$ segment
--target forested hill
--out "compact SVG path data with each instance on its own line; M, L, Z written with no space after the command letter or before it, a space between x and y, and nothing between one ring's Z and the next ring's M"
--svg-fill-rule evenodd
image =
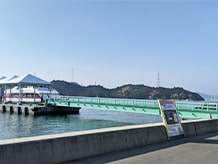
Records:
M97 97L120 98L141 99L153 99L151 100L160 99L165 99L186 100L204 100L199 94L191 92L179 87L170 88L166 88L160 87L159 88L151 87L143 85L134 85L130 84L119 87L113 89L109 89L105 88L102 86L98 85L82 86L76 83L67 82L65 81L55 80L50 83L52 83L54 88L62 95L71 96L80 96Z

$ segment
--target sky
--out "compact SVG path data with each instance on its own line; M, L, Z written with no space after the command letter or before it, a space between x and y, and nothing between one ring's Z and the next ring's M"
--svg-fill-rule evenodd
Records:
M107 88L113 88L127 84L142 84L153 87L157 87L158 83L158 72L160 85L167 88L180 87L193 92L200 92L208 94L218 94L218 78L217 74L218 58L218 1L202 0L195 0L191 1L183 0L116 0L18 0L0 0L0 76L6 76L32 74L49 81L56 80L73 81L85 86L90 85L101 85Z

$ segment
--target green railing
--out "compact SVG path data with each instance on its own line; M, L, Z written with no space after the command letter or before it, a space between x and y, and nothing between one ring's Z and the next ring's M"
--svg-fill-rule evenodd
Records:
M130 99L108 98L90 97L68 96L60 96L60 97L53 99L49 99L48 98L47 103L54 106L76 107L78 107L90 109L111 110L115 111L130 112L148 114L152 114L159 115L160 113L158 104L157 100L152 100ZM214 103L208 103L201 101L201 102L179 101L175 101L180 117L185 118L204 118L211 117L213 118L218 117L218 104Z

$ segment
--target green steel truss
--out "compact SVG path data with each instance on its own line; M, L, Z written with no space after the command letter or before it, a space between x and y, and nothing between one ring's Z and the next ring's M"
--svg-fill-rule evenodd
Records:
M60 96L60 97L53 99L47 99L47 104L55 106L74 107L78 107L90 109L108 110L113 111L129 112L147 114L159 115L160 113L159 109L158 102L157 100L152 100L130 99L126 99L110 98L88 97L66 96ZM207 118L209 117L214 118L218 117L218 103L208 103L201 101L202 102L180 101L175 101L179 114L181 118Z

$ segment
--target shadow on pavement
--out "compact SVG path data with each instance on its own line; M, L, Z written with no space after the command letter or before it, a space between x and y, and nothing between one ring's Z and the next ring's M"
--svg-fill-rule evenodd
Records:
M161 143L154 144L150 145L147 145L143 147L129 149L127 150L123 150L119 152L115 152L106 154L103 154L98 156L90 157L78 160L71 161L65 163L68 164L72 163L75 164L82 164L86 163L93 164L104 163L111 162L127 158L143 154L156 151L183 144L190 143L209 144L218 144L218 140L214 140L210 139L210 138L218 135L218 132L214 133L212 133L204 135L191 137L178 139Z

